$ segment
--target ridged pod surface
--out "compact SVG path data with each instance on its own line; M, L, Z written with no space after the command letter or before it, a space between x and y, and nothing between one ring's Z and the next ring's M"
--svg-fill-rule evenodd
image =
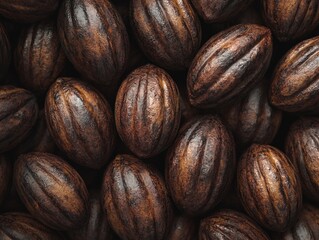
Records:
M15 164L14 173L14 179L17 191L20 198L30 213L39 220L51 228L59 230L69 230L83 226L87 220L89 213L88 203L89 199L88 192L84 182L78 173L62 159L54 155L46 153L29 153L20 156Z
M168 235L167 234L166 240L196 240L198 235L197 228L197 224L195 220L191 218L185 216L179 215L181 216L175 216L175 217L171 225Z
M173 200L178 208L183 212L189 215L202 215L213 209L225 195L229 189L235 171L235 153L233 137L222 123L218 117L208 115L200 118L196 118L186 124L180 132L167 157L165 169L166 175L166 181Z
M171 220L172 212L170 199L163 179L159 174L137 159L129 155L118 155L115 159L109 166L104 177L102 191L102 200L104 208L107 212L107 216L112 227L123 240L149 239L156 240L165 240L166 233L171 225Z
M108 0L67 0L61 5L58 21L58 29L62 45L68 58L79 73L86 79L98 85L115 85L125 69L126 64L129 53L129 41L125 26L120 16Z
M142 158L147 158L155 156L166 149L172 142L175 138L179 127L181 114L180 105L179 92L175 83L165 71L153 65L149 64L141 67L132 72L123 82L117 94L115 108L116 125L119 135L123 141L134 154Z
M11 59L11 46L5 29L4 25L0 22L0 64L0 80L2 80L5 76L9 67ZM1 2L0 4L1 6Z
M244 154L239 162L237 180L240 199L247 213L265 228L274 231L285 231L297 221L302 205L302 195L300 181L296 171L293 165L287 157L282 152L271 146L253 144Z
M7 196L11 187L12 173L12 168L11 159L8 158L2 155L1 157L0 155L0 176L1 180L0 185L0 207L2 203L3 203Z
M289 112L319 111L319 37L314 37L316 38L309 39L300 43L293 48L282 58L275 71L270 90L270 102L276 107Z
M86 83L73 78L59 78L51 87L47 95L45 105L45 112L48 128L57 146L65 152L70 159L83 166L97 169L106 164L111 156L115 143L115 134L113 114L111 109L108 103L100 93Z
M131 2L131 24L136 37L141 48L149 59L156 64L164 68L176 70L186 69L190 64L192 60L199 48L201 43L201 27L199 19L188 0L135 0Z
M187 79L188 96L191 104L196 107L201 108L214 108L234 100L248 91L263 77L268 67L272 54L272 39L270 30L262 26L250 24L240 24L219 33L208 40L196 55L189 69Z

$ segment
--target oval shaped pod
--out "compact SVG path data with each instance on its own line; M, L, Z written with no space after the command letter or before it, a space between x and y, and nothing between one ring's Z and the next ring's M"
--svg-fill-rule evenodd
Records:
M79 73L86 79L98 85L109 85L114 86L125 69L126 64L129 53L129 42L127 33L123 21L118 13L108 0L65 0L60 9L58 21L58 29L62 45L68 58Z
M85 224L89 215L88 200L88 192L84 182L78 173L72 167L59 157L48 153L28 153L20 156L15 164L14 173L14 179L17 191L20 198L30 213L39 220L51 228L59 230L69 230L81 227Z
M92 168L99 169L108 162L114 148L115 142L115 133L113 115L112 111L108 103L100 93L87 84L76 79L72 78L59 78L51 87L47 94L45 105L45 112L48 128L57 146L66 153L68 157L80 165Z
M181 216L175 216L169 232L166 238L168 240L196 240L197 238L198 233L197 224L194 220L188 217L180 215Z
M319 37L315 37L304 41L300 43L293 48L282 58L275 71L270 90L270 100L273 105L278 108L288 112L298 112L313 111L318 112L319 108L318 106L319 102Z
M24 89L19 88L11 86L1 86L0 89L0 153L5 152L11 150L24 140L34 125L37 119L38 113L38 107L35 96L30 92Z
M272 54L272 42L271 33L269 29L262 26L250 24L240 24L219 33L208 40L196 55L189 69L187 79L188 96L192 105L199 108L214 108L234 100L248 91L263 77L268 67Z
M111 226L120 237L127 240L146 239L153 239L164 240L171 223L172 212L170 199L163 179L158 173L137 159L129 155L118 155L109 166L104 176L102 191L102 202Z
M156 64L164 68L176 70L186 69L190 64L192 60L199 48L201 43L201 27L199 19L197 16L188 0L172 0L168 1L164 0L135 0L131 2L131 24L139 45L149 59Z
M11 187L12 171L12 165L10 159L2 155L1 157L0 155L0 176L1 180L0 185L0 207L8 195L8 194Z
M153 65L145 65L132 72L123 82L117 94L115 108L116 125L118 133L122 140L135 155L142 158L147 158L155 156L166 149L172 142L175 138L179 127L181 114L180 105L179 92L175 83L165 71Z
M11 46L5 29L4 25L0 22L0 64L0 80L2 80L5 76L7 73L8 69L10 65L11 59ZM1 6L1 2L0 4Z
M228 191L233 178L235 167L235 145L232 136L217 116L206 116L194 119L185 125L179 134L167 157L165 169L166 179L171 196L176 206L183 212L189 215L202 215L212 210L220 201Z
M245 240L249 239L270 240L270 239L266 234L260 227L244 214L231 210L221 210L206 218L202 219L200 223L199 238L201 240L206 240L210 239L219 240L228 239Z
M239 163L237 179L238 184L239 196L244 207L247 213L265 228L274 231L285 231L295 223L299 215L302 205L302 193L299 178L295 170L293 165L290 161L282 152L271 146L252 144L243 155Z

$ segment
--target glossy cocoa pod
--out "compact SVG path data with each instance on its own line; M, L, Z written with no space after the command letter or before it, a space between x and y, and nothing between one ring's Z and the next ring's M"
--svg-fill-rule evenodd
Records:
M115 134L113 114L111 109L108 103L100 93L86 83L82 82L77 79L71 78L59 78L51 87L47 95L45 105L45 111L48 128L52 137L59 148L64 151L69 158L80 165L95 169L99 169L108 162L114 148L115 142Z
M24 89L19 88L11 86L1 86L0 89L0 152L5 152L11 150L24 140L32 128L36 121L38 116L38 107L35 96L30 92Z
M201 108L215 108L232 101L250 90L257 82L261 80L267 69L272 55L272 42L271 33L269 29L262 26L250 24L240 24L219 33L208 40L197 54L193 61L188 73L187 80L188 96L191 104L196 107Z
M117 131L122 140L135 155L142 158L148 158L157 155L168 147L175 138L179 127L181 114L180 107L179 91L175 83L169 75L163 70L153 65L145 65L132 72L123 82L117 94L115 108L115 115Z
M89 209L88 204L89 198L87 189L84 182L78 173L68 164L60 158L54 155L46 153L29 153L20 156L15 164L14 173L14 179L17 191L22 201L30 213L39 220L51 228L59 230L69 230L81 227L86 223L89 215Z
M61 73L66 64L66 58L59 41L55 22L51 21L45 21L34 24L25 30L20 37L15 56L16 68L18 72L20 81L24 87L41 96L44 95L51 85Z
M0 64L0 80L2 80L5 76L9 67L11 59L11 48L9 40L5 29L4 25L0 22ZM1 2L0 4L1 6Z
M274 33L275 36L281 41L285 41L294 40L300 38L305 35L313 31L319 24L319 6L317 0L261 0L262 4L263 12L265 20Z
M191 215L202 215L212 210L220 201L228 191L233 178L235 167L235 145L231 134L222 123L218 117L207 115L207 116L196 118L186 124L180 132L168 155L165 168L166 176L166 181L173 200L178 208L184 213Z
M271 240L266 234L260 227L244 214L231 210L221 210L208 217L201 220L200 225L199 236L199 240L207 240L211 239L218 240L228 239L245 240L249 239L260 240Z
M296 171L293 165L287 157L281 152L272 146L253 144L243 155L239 163L237 180L240 199L247 213L265 228L274 231L285 231L297 221L302 205L302 195L300 181Z
M186 69L190 64L192 60L199 48L201 43L201 27L199 19L188 0L172 0L168 1L164 0L135 0L131 2L131 24L139 45L149 59L156 64L164 68L176 70Z
M129 53L129 41L125 26L120 16L116 10L108 0L65 0L61 7L58 20L58 29L62 45L68 58L79 73L86 79L98 85L116 85L116 83L124 71Z
M129 155L118 155L109 166L104 177L102 189L102 202L111 226L120 237L125 240L150 239L164 240L167 232L171 226L172 206L165 185L163 178L155 171L139 160Z
M12 172L12 165L10 159L2 155L1 157L0 155L0 180L1 178L0 187L0 207L8 195L11 186Z
M319 80L318 76L319 72L319 36L300 43L293 48L283 57L275 70L270 89L270 102L276 107L288 112L297 112L314 111L318 112L319 110L318 103L319 105Z
M166 238L166 240L196 240L197 238L198 232L197 225L196 221L188 217L184 216L176 216L174 219L169 232Z

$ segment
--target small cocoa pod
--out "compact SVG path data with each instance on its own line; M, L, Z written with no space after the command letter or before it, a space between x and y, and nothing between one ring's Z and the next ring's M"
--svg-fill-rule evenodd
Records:
M69 230L77 228L84 225L88 217L89 212L88 205L88 192L84 182L78 173L68 164L60 158L54 155L46 153L28 153L20 156L15 164L14 173L14 179L17 191L22 201L30 213L39 220L51 228L59 230Z
M169 232L166 238L168 240L196 240L198 234L196 221L188 217L184 216L175 216Z
M302 195L300 181L293 165L287 157L282 152L271 146L253 144L243 155L239 163L238 170L238 188L241 201L247 213L265 228L274 231L285 231L295 223L299 215L302 205Z
M264 75L268 67L272 54L272 42L271 33L269 29L262 26L250 24L240 24L219 33L208 40L197 54L193 61L188 73L187 80L188 96L191 104L196 107L203 108L214 108L232 101L250 90Z
M0 185L0 207L8 195L11 186L12 172L12 165L10 159L2 155L1 157L0 155L0 176L1 180Z
M213 209L225 195L229 189L235 171L235 145L231 134L222 123L218 117L207 115L207 116L196 118L186 124L180 132L168 155L165 168L166 176L166 181L172 198L176 205L181 211L190 215L202 215Z
M172 207L164 181L158 173L139 160L129 155L118 155L109 166L104 177L102 189L102 202L111 226L121 238L126 240L147 239L151 239L164 240L167 232L171 225Z
M175 138L179 127L181 114L180 107L179 91L175 83L165 71L153 65L145 65L132 72L123 82L117 94L115 108L115 113L116 125L119 135L123 141L134 154L142 158L147 158L155 156L166 149L172 142Z
M106 164L111 156L115 143L115 134L113 114L108 103L100 93L86 83L73 78L59 78L51 87L47 95L45 105L45 112L48 128L57 146L66 153L68 157L80 165L97 169Z
M0 64L0 80L2 80L5 76L9 67L11 59L11 47L4 25L0 22ZM0 4L1 6L1 2Z

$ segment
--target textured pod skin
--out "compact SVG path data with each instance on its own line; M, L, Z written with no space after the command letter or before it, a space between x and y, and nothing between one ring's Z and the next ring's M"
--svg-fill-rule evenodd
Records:
M298 176L290 160L281 152L275 148L267 145L261 145L253 144L243 155L239 163L237 180L240 199L247 213L263 226L263 227L273 231L285 231L295 223L299 215L302 205L302 195L300 183Z
M0 89L0 152L5 152L10 150L17 146L28 134L32 128L36 121L38 116L38 107L35 96L27 90L10 86L1 86Z
M45 111L47 123L50 133L58 147L64 151L68 157L80 165L96 169L100 168L108 162L114 148L115 142L114 123L113 114L108 103L100 93L85 83L73 78L59 78L51 87L47 95L45 105Z
M29 153L20 156L15 164L14 177L16 188L20 198L30 213L39 220L51 228L59 230L70 230L84 225L88 217L89 213L88 203L89 199L87 190L84 182L80 176L73 168L60 158L54 155L46 153Z
M3 203L7 196L9 192L11 186L12 170L12 165L10 159L9 159L4 156L0 156L0 176L1 180L0 185L0 207L2 203Z
M217 240L231 239L242 240L252 239L257 240L270 240L269 238L259 226L253 222L253 221L243 214L232 210L221 210L209 217L203 219L200 223L199 240L208 240L212 239Z
M294 40L300 38L305 35L313 31L319 24L319 5L317 0L261 0L262 4L263 12L265 20L274 33L275 36L281 41L285 41Z
M189 1L190 0L135 0L131 2L131 24L136 37L141 48L147 57L156 64L164 68L176 70L186 69L190 64L192 60L199 48L201 43L201 27L200 22Z
M117 80L122 74L125 69L126 64L129 53L129 42L127 33L123 22L120 16L108 0L65 0L61 7L58 20L58 29L62 45L68 58L76 69L86 79L98 85L116 85Z
M104 208L107 212L107 216L112 227L123 240L150 239L162 240L166 239L165 235L171 225L171 218L172 214L171 203L165 185L164 181L160 175L139 160L129 155L118 155L115 159L109 166L104 177L102 189L102 200Z
M183 212L189 215L202 215L213 209L225 195L228 191L233 178L235 163L235 145L232 136L217 116L206 116L194 119L185 125L181 131L168 155L165 168L166 174L166 180L171 196L174 201L176 206Z
M115 108L116 125L119 135L123 141L134 154L142 158L147 158L155 156L166 149L172 142L175 138L179 127L181 114L180 105L179 92L175 83L165 71L153 65L145 65L132 72L123 82L117 94Z
M18 44L15 58L16 68L18 72L21 84L28 89L41 96L44 95L51 85L61 73L66 63L66 58L59 41L55 22L51 21L46 21L34 24L23 32Z
M166 240L196 240L198 235L196 222L192 219L185 216L176 216L172 224L169 232L166 238Z
M10 44L4 25L0 22L0 64L0 80L2 80L5 76L9 67L11 59L11 48ZM1 6L1 2L0 4Z
M270 29L258 25L248 24L240 24L219 33L208 40L197 54L193 61L188 73L187 80L188 96L191 104L196 107L201 108L213 108L232 101L251 89L264 75L268 67L272 54L272 41Z
M316 38L309 39L300 43L293 48L282 58L275 71L270 90L270 102L276 107L288 112L319 111L319 96L318 98L319 90L319 37L314 37Z

